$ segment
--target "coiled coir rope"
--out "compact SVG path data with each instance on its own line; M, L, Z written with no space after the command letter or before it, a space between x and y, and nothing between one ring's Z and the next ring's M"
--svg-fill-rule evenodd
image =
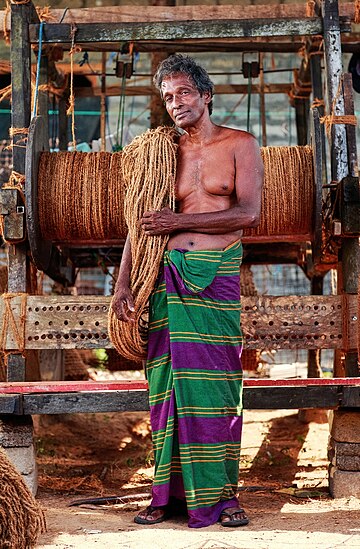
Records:
M130 360L140 360L146 356L147 336L147 325L146 310L150 294L154 286L157 277L160 264L169 236L146 236L140 225L139 221L146 210L159 210L165 207L175 208L175 191L176 157L177 144L175 139L177 132L173 128L161 127L154 130L149 130L136 138L122 150L122 168L125 191L124 214L130 236L132 253L132 269L130 279L130 286L134 298L135 314L135 323L126 323L118 320L110 307L109 318L109 333L110 339L118 352Z

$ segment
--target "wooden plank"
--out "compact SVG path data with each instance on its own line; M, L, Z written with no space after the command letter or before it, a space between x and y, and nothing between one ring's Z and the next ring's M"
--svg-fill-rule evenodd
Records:
M29 394L23 395L23 409L25 414L91 413L118 411L145 411L149 410L148 397L147 391L122 392L100 391L96 393L92 392L73 393ZM245 409L284 409L317 408L325 409L336 408L340 405L344 406L342 388L338 386L318 386L306 387L249 387L244 389L243 398L243 405ZM352 407L359 407L360 403L359 387L345 387L348 401Z
M314 164L315 195L314 200L314 237L312 247L314 268L321 263L322 255L322 231L323 221L322 217L323 197L322 198L323 190L323 167L324 163L323 159L324 141L324 129L320 122L320 115L318 109L316 108L312 110L311 123L311 135L313 152ZM308 274L311 275L310 271Z
M322 387L316 386L312 387L268 387L248 388L244 389L243 396L243 403L244 409L286 409L323 408L327 409L339 407L341 394L336 386L326 386ZM348 389L358 390L355 386Z
M19 395L0 394L0 415L5 414L22 414L22 397Z
M77 24L77 30L75 39L77 44L87 43L110 42L160 40L183 40L194 39L198 40L223 38L295 36L321 34L322 30L321 18L307 18L305 19L273 19L233 20L229 19L200 21L181 21L177 22L169 21L165 26L162 22L142 23L102 23ZM44 27L43 40L44 44L56 43L71 44L71 24L49 24ZM29 25L31 43L38 43L39 25ZM347 32L351 30L349 25L345 25L342 31Z
M359 407L360 399L360 391L359 387L351 387L344 386L343 389L343 393L342 397L341 406L344 407L354 408Z
M343 344L342 312L343 302L341 296L288 296L284 297L264 296L242 297L242 326L246 348L255 349L342 348ZM26 318L25 349L74 348L112 348L108 336L108 312L111 298L102 296L28 296ZM347 296L349 314L347 332L350 336L349 343L351 348L355 349L357 344L357 296ZM20 323L20 297L14 297L11 303L15 321ZM10 331L7 338L6 349L11 350L18 348ZM0 300L0 315L3 314L4 301Z
M0 395L5 394L33 394L95 392L114 391L118 392L148 391L148 383L146 379L140 380L130 380L90 381L46 381L24 382L0 382ZM258 378L245 378L243 381L244 388L255 387L285 387L290 388L307 387L321 387L330 386L335 387L339 390L342 390L343 386L352 386L360 388L360 377L346 378L317 378L278 379Z
M137 5L112 6L83 8L71 8L66 11L62 9L51 9L51 14L57 23L68 23L81 21L83 23L111 23L159 21L229 19L288 18L301 18L306 16L306 4L275 4L249 5L245 3L236 5L194 5L170 7L166 6L141 6L141 10ZM354 2L340 2L340 15L354 21ZM4 29L4 22L10 31L10 17L5 20L5 10L0 10L0 29Z
M143 391L126 392L106 391L95 393L91 392L64 394L53 393L49 394L36 394L23 396L23 406L24 414L49 414L72 413L84 413L122 411L143 411L149 409L147 392Z
M150 85L134 85L126 86L125 91L122 90L121 86L113 85L106 88L106 97L117 96L123 93L127 96L150 96L155 94L158 95L156 88ZM226 84L220 85L216 85L216 94L248 94L248 85ZM291 88L291 84L264 84L264 88L263 93L267 94L277 94L279 93L288 94ZM92 87L90 88L75 88L75 97L87 97L92 96L101 97L101 87ZM253 85L251 88L251 94L258 94L262 93L259 85Z

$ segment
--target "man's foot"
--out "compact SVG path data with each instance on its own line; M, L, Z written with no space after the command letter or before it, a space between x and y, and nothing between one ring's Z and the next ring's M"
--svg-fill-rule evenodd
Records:
M145 525L156 524L166 520L170 517L170 513L166 507L157 507L149 506L134 517L134 523Z
M219 520L221 525L225 527L233 527L244 526L249 524L249 520L243 508L232 507L231 508L227 508L223 510L220 516Z

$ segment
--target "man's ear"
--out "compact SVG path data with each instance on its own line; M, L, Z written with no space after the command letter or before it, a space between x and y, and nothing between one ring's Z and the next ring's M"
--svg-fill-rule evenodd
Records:
M209 91L204 91L203 94L203 96L207 105L208 104L211 102L212 98L211 92Z

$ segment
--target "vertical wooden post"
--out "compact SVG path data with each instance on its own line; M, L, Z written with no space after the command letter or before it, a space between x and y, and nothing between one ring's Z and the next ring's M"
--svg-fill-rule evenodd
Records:
M341 84L342 72L342 59L338 4L338 0L323 0L322 5L325 63L328 105L329 111L336 115L344 115L344 101ZM348 168L346 134L344 125L332 125L331 130L331 176L333 181L339 181L348 174Z
M308 123L309 103L309 99L294 99L295 107L296 118L297 138L297 144L301 146L307 145L308 141Z
M101 85L101 89L100 118L100 127L101 147L101 151L106 151L106 52L102 52L102 66Z
M58 104L58 109L59 115L58 113L59 141L59 151L67 151L68 147L68 127L67 106L67 101L69 96L68 89L64 93L59 99Z
M163 104L163 102L159 94L157 93L151 96L150 103L150 127L155 128L160 125L174 125L166 110ZM157 52L151 54L151 75L155 74L158 64L167 57L172 53L168 52L168 53ZM176 6L176 0L152 0L150 5L157 6Z
M329 109L336 115L344 115L345 113L342 85L342 63L338 5L337 0L323 0L322 8L323 12L325 59L325 63L327 74L327 90ZM356 294L358 290L358 283L360 271L360 257L359 238L346 237L342 239L341 252L343 283L343 293ZM349 174L349 168L347 144L346 130L344 125L332 125L331 130L331 171L333 180L340 182ZM356 352L345 352L345 376L360 376Z
M48 128L48 122L49 100L49 95L47 90L39 90L38 95L38 105L37 114L44 118L46 127ZM41 60L39 80L39 85L48 85L48 59L47 55L38 53L38 55L41 55Z
M31 110L31 48L29 38L29 30L28 26L35 10L31 2L23 5L11 4L11 55L12 77L12 110L11 119L13 129L28 128L30 124ZM8 292L26 292L26 266L27 262L26 243L15 245L10 245L8 253ZM13 136L13 170L22 174L25 174L25 151L24 140L27 134L19 134ZM25 359L20 355L16 354L8 356L7 381L25 381Z
M260 54L260 71L259 75L260 79L259 78L260 86L260 108L262 135L262 146L265 147L267 146L266 120L266 111L265 98L264 85L265 87L264 78L264 54L262 51Z
M312 87L313 100L324 101L323 93L322 74L321 61L322 57L318 54L310 56L310 67ZM324 160L326 158L325 137L325 133L323 124L321 124L320 129L322 148L322 156ZM320 104L316 107L320 118L324 116L325 112L325 106ZM326 164L323 160L322 165L323 182L326 182Z

